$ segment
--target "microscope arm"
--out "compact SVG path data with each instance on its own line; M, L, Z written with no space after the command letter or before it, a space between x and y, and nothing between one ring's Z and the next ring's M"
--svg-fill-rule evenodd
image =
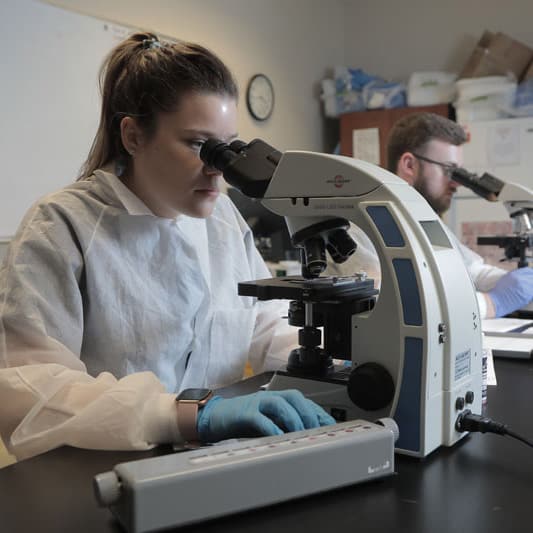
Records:
M515 222L516 230L520 232L524 232L528 233L532 231L533 225L533 190L521 185L514 183L506 183L498 196L498 200L501 201L511 217Z
M281 291L266 296L297 301L289 310L289 322L301 328L301 347L268 386L272 390L295 388L343 418L394 416L401 429L397 448L407 454L423 457L441 445L451 446L465 435L456 429L457 398L473 397L473 410L481 410L481 361L482 345L479 309L473 286L458 248L448 237L442 222L421 195L402 179L374 165L351 158L303 151L287 151L282 154L262 141L224 143L215 139L206 141L200 153L203 163L221 171L225 179L246 195L258 198L267 209L285 218L292 241L302 248L302 276L254 281L239 284L239 294L262 296L262 288ZM381 288L376 300L371 280L320 275L325 265L325 250L336 260L343 260L354 250L354 244L344 236L350 222L360 228L374 244L381 265ZM351 360L352 366L337 368L329 362L334 358ZM321 348L320 323L330 335ZM301 295L295 300L292 293L295 288L301 289ZM323 302L317 294L327 298Z
M276 172L283 154L260 139L256 139L247 144L237 139L229 144L217 139L208 139L201 148L200 157L205 164L223 172L223 176L228 183L250 198L263 199ZM292 244L301 251L302 276L309 279L319 277L327 267L326 250L335 263L342 263L355 252L356 244L347 232L350 222L346 218L326 215L301 217L285 217ZM286 179L292 181L295 177L290 171ZM297 177L304 169L298 168Z

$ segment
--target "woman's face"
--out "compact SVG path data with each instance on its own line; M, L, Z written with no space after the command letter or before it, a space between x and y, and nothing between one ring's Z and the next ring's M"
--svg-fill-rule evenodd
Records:
M237 111L236 102L232 97L210 93L190 93L183 96L178 111L158 114L155 134L146 140L132 119L130 135L123 125L123 140L127 149L133 150L132 167L124 181L157 216L172 218L181 213L198 218L204 218L210 215L219 194L220 171L206 166L199 157L200 150L206 139L215 137L228 143L236 137Z

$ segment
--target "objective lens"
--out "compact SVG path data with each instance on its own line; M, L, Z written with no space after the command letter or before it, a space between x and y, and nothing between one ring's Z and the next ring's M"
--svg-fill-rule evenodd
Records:
M327 249L335 263L343 263L356 251L357 245L345 229L339 229L332 232L328 235L328 242Z
M303 246L305 251L305 261L307 270L312 277L318 277L327 267L325 244L324 240L320 237L314 237L305 241Z

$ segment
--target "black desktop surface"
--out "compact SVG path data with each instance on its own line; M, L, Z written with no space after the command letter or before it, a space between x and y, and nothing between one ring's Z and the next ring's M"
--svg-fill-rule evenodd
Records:
M178 531L207 533L234 532L322 532L497 533L524 533L533 531L533 449L508 437L485 434L473 434L451 448L441 448L423 460L396 455L396 475L382 479L186 527ZM102 452L64 447L0 469L0 530L7 533L36 531L57 532L117 532L122 530L109 511L98 507L92 492L93 475L112 469L117 463L171 452L169 447L161 447L149 452ZM498 360L495 364L498 381L498 387L489 387L487 415L508 425L518 433L533 438L533 361ZM228 389L224 393L228 395L255 390L265 379L258 377ZM206 498L217 498L206 489ZM179 506L179 493L175 502Z

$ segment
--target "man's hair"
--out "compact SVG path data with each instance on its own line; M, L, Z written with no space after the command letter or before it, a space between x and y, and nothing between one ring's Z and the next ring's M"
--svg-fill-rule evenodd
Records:
M389 171L396 173L398 163L402 155L406 152L418 153L422 155L428 143L433 140L440 140L458 146L466 142L467 136L462 126L453 121L436 114L424 112L409 115L397 121L390 132L387 147L387 166Z

